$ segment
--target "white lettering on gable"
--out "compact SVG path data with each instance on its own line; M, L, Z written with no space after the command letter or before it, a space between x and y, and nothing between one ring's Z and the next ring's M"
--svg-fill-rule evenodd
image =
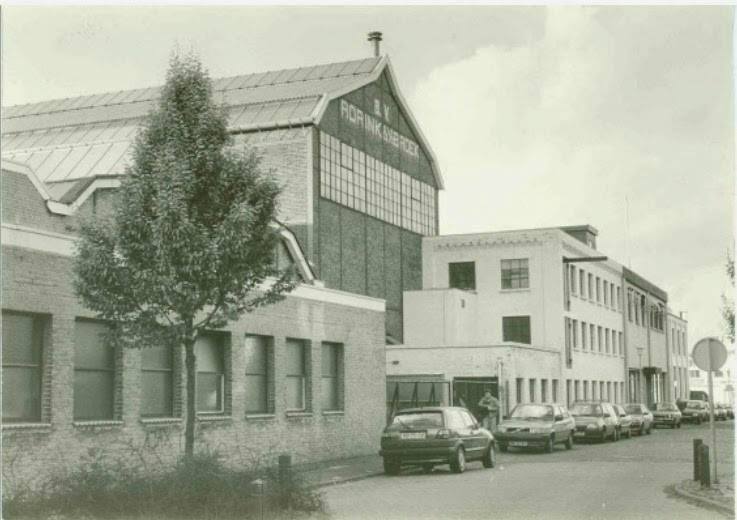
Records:
M357 127L361 128L370 136L376 139L381 139L386 143L415 158L419 157L419 145L412 140L402 135L396 130L392 128L377 118L367 113L346 100L341 99L340 106L341 117ZM381 117L382 113L380 100L374 98L374 111ZM384 106L383 115L387 120L390 114L388 106Z

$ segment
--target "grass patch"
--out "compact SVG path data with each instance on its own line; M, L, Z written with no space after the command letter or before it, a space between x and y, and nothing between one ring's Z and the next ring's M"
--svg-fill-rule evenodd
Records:
M320 494L306 488L293 478L280 483L275 470L258 472L237 470L226 467L217 453L198 454L191 460L181 460L173 469L154 476L142 474L136 470L104 464L99 458L86 462L62 477L53 478L41 493L21 493L3 502L4 518L109 519L132 519L153 518L182 519L289 518L324 512ZM264 486L253 484L256 479L262 479Z

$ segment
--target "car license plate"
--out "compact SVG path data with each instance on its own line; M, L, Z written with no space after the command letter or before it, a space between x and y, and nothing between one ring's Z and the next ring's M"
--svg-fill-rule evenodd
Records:
M509 445L512 446L516 446L521 447L526 446L529 444L525 441L510 441Z
M575 433L574 431L574 436L578 437L582 437L585 436L585 432L583 431L576 431Z
M421 439L425 439L426 437L426 432L403 432L400 434L400 438L404 440Z

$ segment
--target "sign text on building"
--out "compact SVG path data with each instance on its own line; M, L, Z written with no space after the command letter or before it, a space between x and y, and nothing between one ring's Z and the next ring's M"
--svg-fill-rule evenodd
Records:
M341 114L342 118L355 125L360 127L371 137L382 140L415 158L419 156L419 147L417 143L412 140L405 137L381 120L382 114L385 119L389 117L389 107L385 105L383 111L379 101L375 99L375 111L379 117L372 116L346 100L341 99Z

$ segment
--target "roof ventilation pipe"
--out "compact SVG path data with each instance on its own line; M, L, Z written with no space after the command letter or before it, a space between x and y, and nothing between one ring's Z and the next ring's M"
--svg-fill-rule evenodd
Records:
M375 57L380 57L380 43L382 40L382 33L379 31L373 31L368 34L368 41L373 42L374 52Z

